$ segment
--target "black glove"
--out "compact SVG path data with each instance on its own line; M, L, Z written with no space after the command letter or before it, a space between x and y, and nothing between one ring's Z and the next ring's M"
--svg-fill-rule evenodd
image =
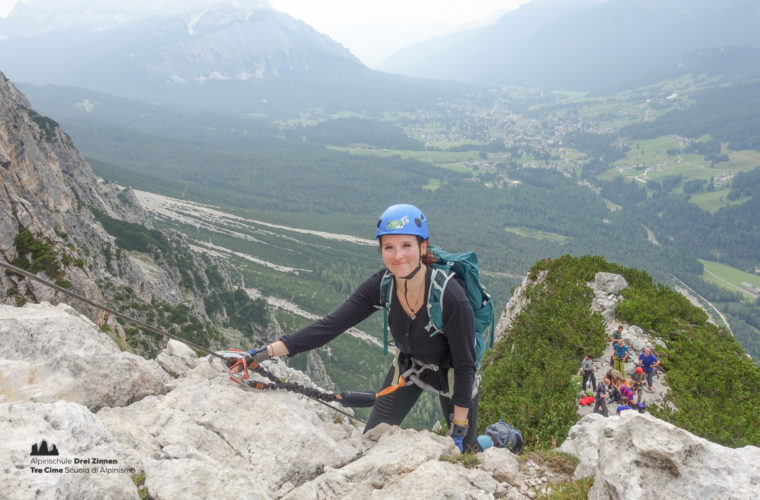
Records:
M242 354L244 358L236 357L226 357L224 361L228 369L230 369L233 374L244 370L243 362L246 368L254 362L259 363L266 360L271 359L271 357L268 353L267 345L263 347L245 352L234 350L236 354Z
M267 346L265 346L260 348L251 350L247 352L245 357L246 365L250 365L254 362L259 365L263 361L269 360L272 356L269 354Z
M464 452L463 445L463 441L464 437L468 434L469 430L469 425L462 425L456 424L452 422L452 426L449 433L452 438L462 454Z

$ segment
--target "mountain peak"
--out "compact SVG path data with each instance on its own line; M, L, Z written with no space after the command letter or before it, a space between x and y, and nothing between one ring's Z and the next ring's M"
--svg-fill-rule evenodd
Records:
M53 3L36 0L29 0L16 4L6 18L0 20L0 39L16 37L37 36L48 32L75 29L82 29L92 32L98 32L144 19L180 17L191 27L195 20L209 13L222 17L237 18L244 17L258 10L273 10L269 0L170 0L158 2L147 0L137 0L127 3L110 0L101 0L97 2L90 2L86 0L63 0Z

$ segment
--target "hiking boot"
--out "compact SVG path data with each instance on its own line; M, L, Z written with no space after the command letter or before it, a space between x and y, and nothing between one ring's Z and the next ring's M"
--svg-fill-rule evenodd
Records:
M653 387L647 387L646 391L647 390L649 392L654 392L652 388Z

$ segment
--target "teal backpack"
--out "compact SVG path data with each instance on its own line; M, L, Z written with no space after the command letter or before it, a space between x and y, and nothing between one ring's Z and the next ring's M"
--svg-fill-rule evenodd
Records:
M454 278L459 280L466 292L473 310L475 326L475 344L476 364L479 368L479 363L485 350L492 347L494 339L494 319L493 304L489 295L479 280L479 268L476 254L472 251L453 253L443 251L432 245L431 250L438 258L437 262L432 264L432 272L428 297L427 310L430 321L426 328L430 333L431 337L443 331L443 323L442 300L445 289L450 279ZM384 352L388 354L388 318L393 290L393 275L386 271L382 279L380 292L381 302L380 306L384 311Z

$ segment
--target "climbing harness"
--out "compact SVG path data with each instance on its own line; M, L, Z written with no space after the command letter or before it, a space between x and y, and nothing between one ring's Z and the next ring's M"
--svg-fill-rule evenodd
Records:
M423 363L411 357L412 365L407 370L398 377L398 383L387 387L375 395L381 397L389 394L399 389L408 385L415 385L422 389L446 397L450 397L447 392L441 391L424 382L420 379L420 375L426 370L430 370L435 372L440 369L436 364Z
M214 359L221 360L229 372L231 380L243 386L261 390L271 390L282 389L301 394L359 422L367 422L327 403L335 401L339 402L345 407L362 407L371 406L374 402L374 394L345 391L339 395L325 392L298 384L281 381L274 375L257 363L245 364L247 352L237 350L213 351L158 328L126 315L41 278L27 271L0 260L0 266L5 268L14 273L33 280L75 299L127 321L139 327L177 341L210 356L209 363ZM250 379L248 368L270 381L269 383L258 382ZM372 403L368 404L367 394L372 395ZM242 374L237 370L242 367Z

